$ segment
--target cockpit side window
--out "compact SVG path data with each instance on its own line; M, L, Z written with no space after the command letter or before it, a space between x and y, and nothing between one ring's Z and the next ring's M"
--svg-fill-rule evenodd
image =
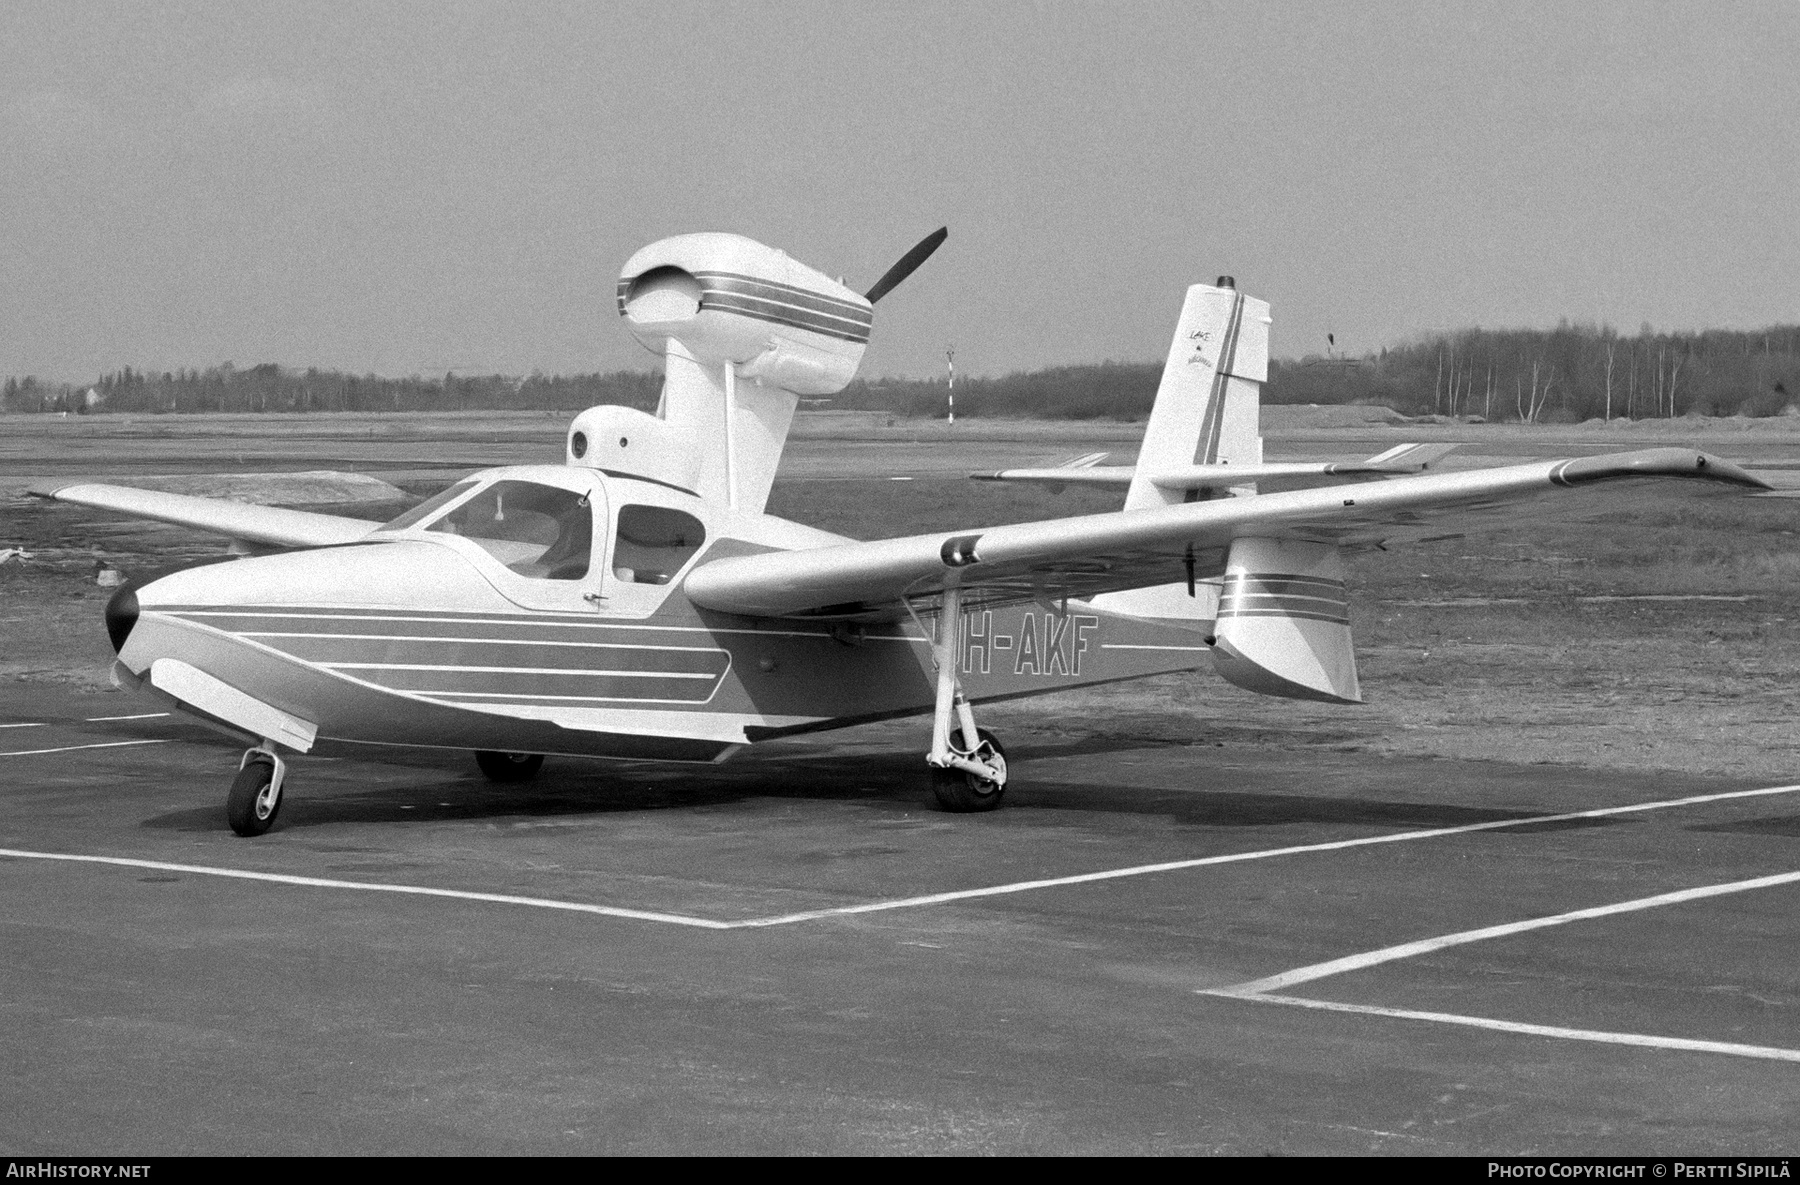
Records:
M592 516L589 499L576 491L525 481L498 481L426 527L428 531L459 535L480 546L512 571L528 577L552 580L579 580L588 573L592 536Z
M666 585L699 549L705 540L705 529L697 518L682 511L650 505L627 505L619 508L617 537L612 560L614 575L621 580L643 584Z
M455 484L383 525L380 530L396 531L408 529L423 521L447 504L455 500L471 489L477 482L466 480Z

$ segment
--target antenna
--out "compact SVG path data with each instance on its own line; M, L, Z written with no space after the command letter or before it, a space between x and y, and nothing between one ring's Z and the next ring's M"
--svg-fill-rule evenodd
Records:
M954 357L955 347L953 343L946 347L947 371L948 375L947 384L947 423L953 425L955 421L954 404Z

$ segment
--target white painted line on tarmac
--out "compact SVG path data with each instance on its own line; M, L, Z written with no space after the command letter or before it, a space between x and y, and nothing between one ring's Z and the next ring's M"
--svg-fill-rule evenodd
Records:
M100 722L123 721L168 717L170 713L166 712L155 712L129 715L108 716L84 718L84 722Z
M1549 1026L1458 1014L1316 1000L1279 994L1288 987L1457 946L1592 919L1800 882L1799 871L1675 891L1637 899L1439 936L1364 952L1224 988L1197 989L1195 994L1311 1009L1463 1026L1517 1034L1620 1045L1700 1052L1800 1063L1800 1050L1657 1035Z
M1800 870L1734 882L1697 887L1547 916L1449 934L1369 951L1299 968L1210 993L1248 996L1281 991L1299 984L1433 952L1451 947L1592 919L1800 882Z
M1457 1014L1342 1003L1268 994L1250 994L1226 990L1201 990L1199 994L1318 1010L1456 1025L1508 1033L1619 1045L1702 1052L1800 1063L1800 1050L1645 1034L1548 1026Z
M303 886L430 896L526 906L716 930L757 929L823 919L917 907L1178 870L1500 829L1671 808L1727 800L1800 792L1800 784L1693 796L1680 799L1543 816L1535 816L1229 854L1116 869L734 921L561 900L406 885L357 882L122 858L0 849L0 857L122 865ZM78 749L168 742L160 739L72 747ZM65 752L70 748L27 752Z
M339 880L127 858L0 849L0 857L120 866L309 887L449 898L574 912L716 930L733 928L732 924L692 916L560 900L409 885Z
M171 743L167 737L156 739L145 739L89 744L21 751L0 752L0 757L51 754L94 749Z
M1733 799L1800 792L1800 784L1693 796L1679 799L1542 816L1532 816L1448 827L1389 833L1352 839L1181 860L947 892L747 920L735 924L744 927L765 927L834 917L902 909L1194 868L1472 833L1489 830L1538 825L1635 812L1652 811Z
M0 729L43 727L48 726L43 722L26 722L24 723L10 723L0 724Z

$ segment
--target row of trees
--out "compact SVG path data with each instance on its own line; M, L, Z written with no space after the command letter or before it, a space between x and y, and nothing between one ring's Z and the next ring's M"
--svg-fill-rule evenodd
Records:
M1552 330L1469 330L1433 335L1356 359L1317 356L1271 363L1265 403L1381 403L1403 412L1530 422L1738 414L1764 417L1800 409L1800 326L1776 326L1765 330L1621 335L1612 328L1564 324ZM662 382L656 373L631 371L567 376L463 376L388 378L262 365L240 370L229 363L203 370L151 373L125 368L86 386L7 379L0 404L7 411L271 412L535 409L572 411L603 402L653 409ZM959 380L953 390L959 416L1142 420L1149 413L1162 364L1108 362ZM949 393L944 379L855 381L828 406L928 417L943 416Z
M241 370L228 363L213 368L155 373L127 368L103 375L91 385L45 384L33 378L8 379L0 393L0 406L9 411L258 412L385 411L488 409L549 409L574 411L602 402L654 409L661 386L660 375L636 371L566 376L462 376L390 378L311 369L301 371L265 364Z
M1311 358L1273 365L1266 398L1276 402L1382 402L1403 411L1528 422L1705 415L1774 416L1800 404L1800 326L1775 326L1764 330L1657 333L1647 326L1628 338L1611 328L1563 323L1553 330L1463 331L1426 337L1358 360Z

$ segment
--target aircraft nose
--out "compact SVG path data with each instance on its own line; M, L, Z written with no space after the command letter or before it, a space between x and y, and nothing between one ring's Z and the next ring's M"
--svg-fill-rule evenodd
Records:
M109 600L104 611L104 619L109 637L117 653L122 650L139 616L139 604L133 582L121 586Z

